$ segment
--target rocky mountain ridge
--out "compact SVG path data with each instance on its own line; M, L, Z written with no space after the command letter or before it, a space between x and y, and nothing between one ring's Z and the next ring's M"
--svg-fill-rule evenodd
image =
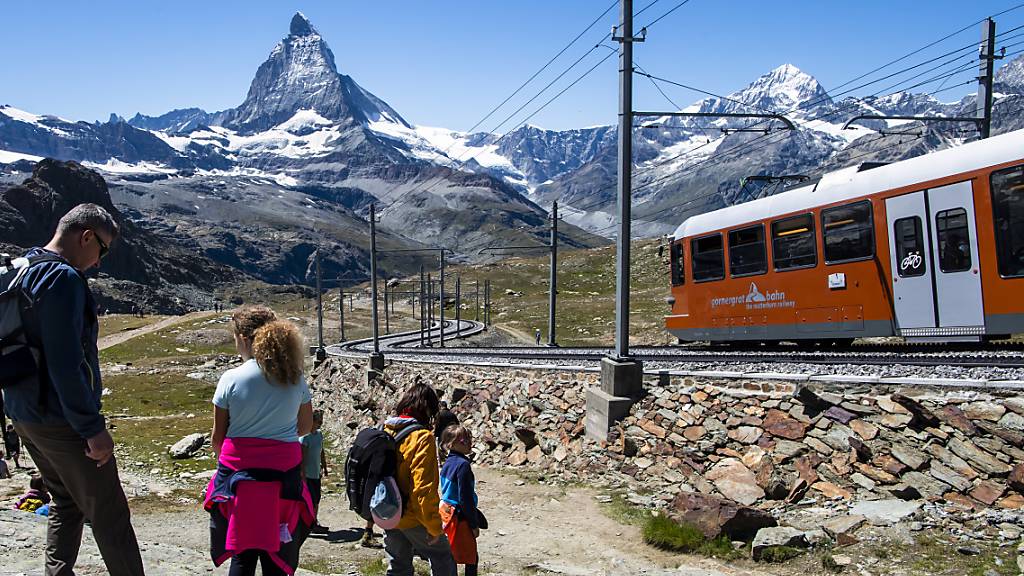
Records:
M385 207L381 227L405 234L412 242L451 244L467 255L480 247L510 238L524 239L523 229L541 225L551 201L560 200L565 220L604 237L613 234L616 171L616 126L554 131L526 125L505 134L467 133L410 124L396 111L340 71L327 42L300 12L291 19L289 34L276 45L256 73L245 101L235 108L214 112L185 107L154 118L137 114L128 121L113 115L108 123L76 123L0 107L0 154L0 163L49 156L86 161L126 182L181 177L180 187L192 186L192 178L259 179L275 182L285 194L315 188L325 197L344 196L362 217L371 201ZM892 161L959 144L972 137L961 125L932 124L927 132L917 123L867 121L842 131L844 121L858 114L917 115L973 115L973 97L946 104L925 93L899 92L854 98L839 90L833 97L812 75L786 63L723 98L704 98L684 110L714 113L782 112L796 124L796 130L782 131L778 122L668 117L638 120L634 143L634 215L640 235L667 233L688 215L773 193L778 187L740 186L739 181L752 174L815 174L863 161ZM1024 60L1017 58L999 69L994 131L1010 130L1022 124L1012 112L1024 93ZM566 226L569 245L594 245L601 240ZM767 135L738 131L765 128ZM525 238L542 241L533 230Z

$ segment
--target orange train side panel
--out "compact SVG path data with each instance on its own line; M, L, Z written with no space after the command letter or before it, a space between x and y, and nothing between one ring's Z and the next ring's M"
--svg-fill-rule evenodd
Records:
M764 274L697 283L692 281L689 238L676 240L683 243L683 261L686 268L686 283L671 289L676 302L671 315L666 317L666 328L681 330L734 325L738 323L775 325L835 322L834 318L850 318L857 316L859 321L892 320L892 279L885 199L968 180L973 180L975 209L985 314L1024 314L1024 278L1007 279L998 275L989 176L994 171L1020 164L1014 161L975 171L957 174L866 196L816 207L810 211L816 222L820 222L820 210L865 199L871 200L875 233L875 258L868 260L831 265L823 263L822 237L819 230L815 238L818 260L814 267L778 272L770 269ZM846 289L830 290L827 285L828 275L839 272L846 274ZM770 221L809 212L805 211L775 214L762 222L768 228ZM773 261L769 240L765 245L769 264ZM750 294L755 301L747 301ZM727 251L724 257L728 267ZM717 231L726 234L728 229Z

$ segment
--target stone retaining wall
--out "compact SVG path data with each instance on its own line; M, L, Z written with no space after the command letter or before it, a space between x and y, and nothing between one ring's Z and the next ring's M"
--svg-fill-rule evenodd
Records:
M698 381L692 378L666 377L649 379L645 384L647 395L633 406L629 416L612 431L607 442L598 443L584 439L585 388L597 385L598 375L594 373L403 364L388 366L384 382L365 384L365 364L333 358L312 372L315 402L326 409L325 425L341 439L350 439L358 429L381 421L406 386L420 378L441 390L463 422L475 432L476 462L491 466L529 469L553 477L627 489L640 504L666 506L680 491L722 496L745 505L769 508L811 496L826 500L922 499L952 503L964 508L1021 509L1024 503L1024 397L980 392L842 385L805 387L783 382Z

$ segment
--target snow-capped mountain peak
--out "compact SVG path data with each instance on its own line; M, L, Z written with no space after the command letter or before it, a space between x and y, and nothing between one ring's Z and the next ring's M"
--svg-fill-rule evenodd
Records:
M350 77L339 74L332 51L307 18L300 12L294 15L290 23L289 34L276 45L265 62L259 67L250 87L246 100L237 108L230 112L224 122L225 126L249 133L266 130L291 118L300 110L311 110L330 120L341 123L351 122L364 125L372 121L386 120L408 126L399 114L382 101L358 85Z
M731 94L730 98L746 103L763 111L770 111L782 113L802 107L816 107L823 104L830 105L831 101L827 93L814 77L804 72L788 62L763 75L742 90Z
M315 35L319 36L319 33L316 29L302 12L296 12L291 21L290 26L290 34L293 36L304 36Z

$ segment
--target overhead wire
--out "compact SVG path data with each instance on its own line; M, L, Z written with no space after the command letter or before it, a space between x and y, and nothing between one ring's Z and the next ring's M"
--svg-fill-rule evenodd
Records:
M528 101L495 127L494 132L521 111L594 51L599 47L610 37L610 33L604 36L600 41L547 85ZM577 84L596 69L600 64L608 60L611 55L607 55L596 64L533 112L508 132L500 137L496 142L500 142L504 138L524 124L569 89ZM381 214L399 205L401 200L416 189L410 188L382 210ZM651 23L648 27L661 20L691 0L685 0ZM424 194L438 185L444 180L444 176L439 176L435 182L419 191ZM659 2L659 0L652 0L647 6L635 13L634 17L646 11ZM466 162L473 159L483 151L481 150L473 154ZM603 18L611 8L609 7L598 19ZM465 153L454 161L461 162ZM595 24L592 23L588 30Z
M707 163L711 159L709 158L697 163L697 165L681 173L673 173L665 175L663 177L634 188L634 192L641 190L654 184L671 178L677 178L700 169L699 165ZM905 88L902 90L906 90L933 82L940 79L958 74L964 70L957 69L952 72L939 75L916 84L909 88ZM798 121L802 124L807 124L813 121L836 113L842 110L841 109L828 112L817 117ZM717 189L716 191L696 197L690 199L682 205L688 205L698 200L718 194ZM636 214L635 218L646 218L658 213L663 213L666 209L663 208L645 215ZM728 150L724 154L735 153L736 148L740 148L745 146L749 146L753 142L748 142L746 143ZM611 226L598 229L594 232L600 233L604 231L613 229L615 227ZM912 66L896 74L898 74L913 69L918 68L921 64ZM755 142L767 138L767 134L752 140ZM762 149L777 142L770 142L757 149ZM717 156L713 159L716 161L722 161L721 156ZM671 206L667 209L671 209L674 213L677 206ZM916 78L923 74L922 72L909 79ZM961 85L958 85L947 88L946 90L955 88ZM599 205L608 203L605 201L601 201ZM932 71L938 67L933 67L933 68L925 72ZM875 83L875 81L868 83L868 85ZM880 91L873 94L876 96ZM571 207L578 210L581 208ZM904 82L910 80L905 78ZM851 148L849 146L843 150ZM879 151L875 151L872 153L876 153ZM886 77L893 77L890 75ZM691 150L686 153L692 152ZM970 82L964 83L969 84ZM935 59L930 60L934 61Z

